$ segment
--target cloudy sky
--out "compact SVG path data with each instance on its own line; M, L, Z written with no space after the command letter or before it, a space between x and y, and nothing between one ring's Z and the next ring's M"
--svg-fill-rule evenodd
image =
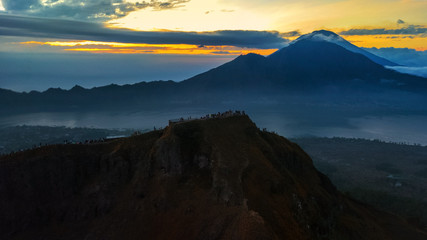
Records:
M319 29L332 30L358 46L363 47L377 54L384 54L392 60L413 67L424 67L427 63L427 0L144 0L0 0L0 87L19 91L42 90L52 87L70 88L76 84L89 87L113 83L122 84L156 80L174 80L179 81L228 61L238 55L252 52L267 55L286 45L300 35ZM408 57L413 60L404 62Z

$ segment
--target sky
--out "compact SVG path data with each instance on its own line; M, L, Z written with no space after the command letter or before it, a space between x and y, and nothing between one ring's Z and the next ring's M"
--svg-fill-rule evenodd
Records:
M76 84L86 87L91 87L109 84L128 84L142 81L169 80L180 81L231 60L241 54L252 52L264 55L269 55L303 34L322 29L334 31L355 45L409 67L426 69L427 63L427 0L217 0L0 0L0 87L19 91L44 90L50 87L70 88Z

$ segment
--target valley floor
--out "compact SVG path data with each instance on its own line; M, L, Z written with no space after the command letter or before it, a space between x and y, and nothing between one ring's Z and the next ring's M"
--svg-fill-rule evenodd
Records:
M374 206L379 209L397 214L422 228L427 228L427 147L416 145L409 145L401 143L390 143L374 140L343 138L298 138L292 140L300 145L312 158L316 168L328 176L338 189L356 199Z

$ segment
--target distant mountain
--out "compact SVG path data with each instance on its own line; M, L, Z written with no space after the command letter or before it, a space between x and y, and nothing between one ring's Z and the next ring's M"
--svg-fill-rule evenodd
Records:
M320 41L324 41L336 44L352 52L361 54L367 57L374 62L384 66L396 66L400 65L386 59L373 54L367 51L352 44L337 34L333 32L324 30L319 30L311 33L303 35L294 41L294 43L301 40Z
M277 51L271 55L266 57L255 54L242 55L230 62L204 73L200 74L181 83L200 92L219 90L227 90L242 91L253 90L260 91L265 90L284 91L298 89L311 90L332 85L342 87L352 87L358 84L364 84L364 87L387 88L396 88L418 90L427 86L424 79L390 70L370 59L367 52L349 43L334 33L325 31L316 31L311 34L305 35L297 39L288 46Z
M242 91L266 89L273 87L274 82L268 71L269 67L265 57L260 55L250 53L252 54L242 55L233 60L218 67L179 83L185 88L193 89L200 92L223 91L221 90L228 91L232 90L235 91Z
M246 115L224 117L190 121L172 124L163 130L106 142L87 144L53 145L0 157L0 239L64 239L68 240L81 239L181 239L185 240L200 239L349 239L361 240L380 239L426 239L427 235L399 218L350 199L336 190L327 177L315 169L309 156L297 145L278 135L260 130Z
M331 81L339 81L359 79L364 80L378 81L382 78L392 77L394 73L377 64L360 54L356 54L349 51L342 47L332 43L324 41L312 41L308 39L302 39L276 52L267 58L271 66L275 66L275 70L278 75L291 81L295 79L312 80L317 80L319 84L325 84Z
M397 72L375 62L381 62L386 63L384 59L376 58L346 41L334 33L326 31L317 31L310 34L302 36L286 47L266 57L255 54L242 55L231 61L218 67L178 83L170 81L160 81L121 86L115 85L87 89L77 86L68 91L60 89L50 89L44 92L17 93L5 90L0 91L0 102L9 104L0 106L0 112L71 111L125 109L157 109L167 107L204 105L209 104L215 105L220 102L235 101L247 102L259 98L282 97L289 94L311 93L322 94L325 89L345 89L350 96L354 92L367 94L371 91L405 91L423 93L427 92L427 79Z

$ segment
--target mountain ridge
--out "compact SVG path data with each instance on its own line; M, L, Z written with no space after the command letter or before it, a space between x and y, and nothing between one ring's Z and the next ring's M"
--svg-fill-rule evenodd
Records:
M344 47L327 41L312 41L303 37L296 40L289 45L266 57L256 54L242 55L231 61L218 67L181 82L184 85L195 85L197 91L212 91L222 85L226 89L235 85L244 88L254 88L258 91L273 90L310 90L334 84L344 88L347 83L352 88L363 81L376 88L402 88L406 90L420 90L420 84L413 88L409 85L418 81L422 84L422 78L399 73L374 62L362 53L356 53L348 50ZM241 91L235 86L234 91ZM407 85L408 89L402 85Z
M13 113L51 111L102 110L117 109L121 110L150 109L158 109L168 107L185 107L191 104L200 106L213 105L224 102L238 102L242 104L252 101L260 101L273 98L273 101L280 101L285 95L306 94L329 94L327 89L338 89L352 95L364 92L368 95L387 91L392 92L401 91L403 95L407 92L415 94L424 94L427 89L427 83L426 78L400 73L376 63L361 53L356 53L334 43L326 41L312 41L307 37L303 36L288 46L266 57L255 54L242 55L229 62L193 77L180 82L166 81L143 82L130 85L110 85L88 89L76 86L69 90L51 88L43 92L32 91L27 93L19 93L0 89L0 101L10 104L0 107L0 112ZM311 36L329 35L333 37L338 36L334 33L324 31Z
M398 218L375 210L347 198L336 190L327 177L315 169L310 158L297 145L278 135L261 130L245 115L238 114L230 117L219 117L175 123L162 130L102 143L75 145L54 145L0 157L0 235L4 239L32 239L37 236L47 239L133 239L137 238L160 239L229 239L234 238L257 239L400 239L404 237L412 239L425 239L425 235Z

